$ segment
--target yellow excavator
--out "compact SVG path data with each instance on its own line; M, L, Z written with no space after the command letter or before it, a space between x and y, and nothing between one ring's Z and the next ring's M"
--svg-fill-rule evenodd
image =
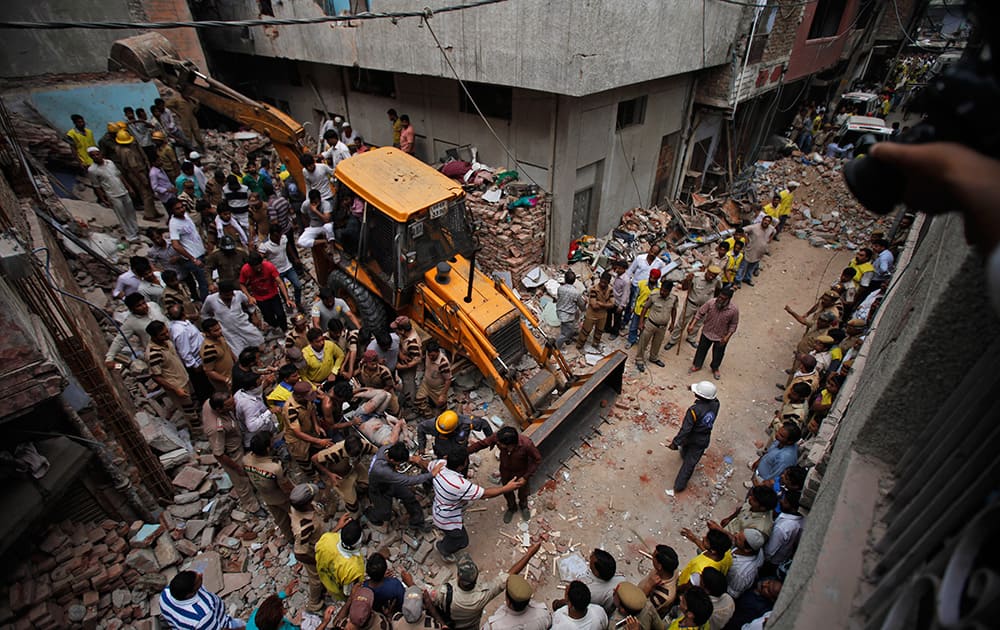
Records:
M615 397L621 392L626 355L618 350L599 360L592 371L577 375L512 288L483 274L474 263L479 240L465 205L465 193L460 184L398 149L382 146L341 161L335 169L341 196L348 195L360 204L360 229L351 241L332 243L332 257L315 256L318 277L326 277L328 286L347 298L370 331L387 330L391 315L404 315L454 355L465 357L478 368L513 416L543 453L543 464L538 473L551 477L610 413ZM117 41L111 51L111 68L125 68L145 80L157 79L176 91L269 137L302 191L306 191L298 159L305 151L303 127L282 112L244 96L200 72L191 61L180 59L170 42L159 33L148 33Z

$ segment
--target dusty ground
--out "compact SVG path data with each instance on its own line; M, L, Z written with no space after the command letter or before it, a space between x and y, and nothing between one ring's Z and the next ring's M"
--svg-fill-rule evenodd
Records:
M679 357L675 349L661 353L665 369L648 364L645 375L635 369L630 350L625 385L612 424L604 425L592 448L581 448L584 458L572 458L569 470L532 497L534 515L528 529L535 539L541 534L549 552L534 568L537 598L547 603L562 593L552 560L574 549L586 557L595 545L609 550L618 560L620 573L636 581L650 569L650 562L638 552L661 542L675 547L683 565L697 550L678 533L683 526L700 531L706 518L720 519L735 509L743 495L742 482L749 476L744 463L755 457L755 442L764 439L763 429L777 407L775 383L786 379L782 371L792 362L790 353L804 329L782 310L785 303L803 313L849 261L853 253L816 248L787 234L765 259L755 287L744 287L733 297L741 312L741 324L728 349L718 383L721 409L710 446L685 492L673 499L667 495L680 464L680 455L663 447L676 433L682 412L694 401L688 387L695 380L712 377L707 367L695 376L688 373L694 350L682 340ZM512 538L522 536L518 515L510 525L502 524L503 498L497 498L474 507L486 509L466 515L472 542L470 551L488 577L509 566L522 551ZM485 475L495 469L495 458L487 454L478 474L479 483L489 483ZM623 349L623 337L605 346ZM486 611L492 611L501 602L495 601Z

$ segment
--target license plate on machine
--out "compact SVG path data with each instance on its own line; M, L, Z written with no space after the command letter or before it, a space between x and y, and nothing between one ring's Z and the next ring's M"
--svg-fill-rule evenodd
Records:
M447 205L444 202L433 205L430 209L429 215L432 220L442 218L446 213L447 209Z

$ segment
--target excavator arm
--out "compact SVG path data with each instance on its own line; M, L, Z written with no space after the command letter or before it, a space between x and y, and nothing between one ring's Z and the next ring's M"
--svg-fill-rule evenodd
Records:
M274 107L251 99L200 72L193 62L180 58L170 41L158 32L150 32L119 40L112 45L109 66L112 70L127 69L146 81L157 79L187 98L194 100L269 138L278 154L302 192L307 190L299 166L299 156L307 150L303 142L304 130L301 124Z

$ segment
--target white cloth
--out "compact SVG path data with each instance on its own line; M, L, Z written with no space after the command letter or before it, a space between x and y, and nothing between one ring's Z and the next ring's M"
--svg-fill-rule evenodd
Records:
M201 191L205 191L208 179L202 167L197 165L193 163L194 177L197 182L199 186Z
M597 604L591 603L588 607L586 614L581 619L574 619L569 615L568 606L564 606L555 611L552 616L552 630L605 630L608 626L608 617L606 612L603 607Z
M727 591L735 600L754 584L759 569L764 561L763 552L759 551L753 555L732 554L732 564L726 575L728 587Z
M118 167L111 160L104 158L103 163L99 165L95 162L88 167L88 175L95 186L99 186L105 194L111 197L118 197L129 194L123 182Z
M468 503L483 497L485 490L459 473L445 467L433 478L434 495L432 511L434 525L438 528L444 530L457 530L463 528L463 510ZM446 460L434 460L428 464L428 469L432 470L439 464L444 464Z
M779 565L792 557L799 540L803 526L803 516L781 513L774 522L771 534L763 550L765 559L772 564Z
M250 391L240 389L234 395L234 413L244 429L243 434L244 447L249 447L253 435L259 432L264 431L273 433L277 431L278 425L274 414L267 407L258 388Z
M203 319L211 317L218 320L222 328L224 336L234 355L238 357L242 350L249 347L262 345L265 341L262 333L250 321L245 309L249 307L248 297L241 291L235 291L230 304L226 305L217 293L210 294L204 302L201 313Z
M650 270L654 268L658 269L662 272L666 267L666 264L658 255L652 263L647 262L648 254L640 254L634 258L627 271L632 286L637 288L640 281L648 279Z
M280 274L289 271L293 266L289 260L287 254L287 236L283 234L280 238L279 243L275 243L269 238L262 241L258 246L258 252L274 265Z
M604 608L605 612L610 615L614 610L613 593L618 584L625 580L624 576L620 575L616 575L608 580L603 580L590 572L578 578L578 579L586 584L590 590L591 594L591 602Z
M548 630L552 622L552 617L545 605L535 601L530 601L525 609L519 612L512 611L506 604L502 604L483 626L482 630Z
M333 207L330 201L321 199L319 205L318 212L324 215L328 220L323 220L311 211L309 198L308 198L301 204L300 211L306 218L310 227L320 227L331 222Z
M168 223L169 233L169 237L171 241L178 241L187 253L196 258L204 256L206 250L197 228L193 221L185 214L183 218L172 217Z
M308 189L306 195L311 190L316 190L320 192L322 199L332 201L334 197L334 193L330 184L331 179L333 176L333 169L328 165L321 163L316 163L313 171L303 168L302 170L303 176L307 183Z
M338 141L335 145L323 153L323 157L327 160L334 169L343 160L351 157L350 151L347 145L342 141Z
M235 229L239 236L240 244L246 246L248 242L247 232L237 219L237 215L233 215L229 222L225 222L218 214L215 218L215 227L217 235L217 238L221 239L225 234L225 228L229 227Z
M332 222L319 227L311 227L304 229L297 241L298 247L305 248L311 248L317 239L324 237L328 241L334 241L334 227Z
M128 295L138 291L141 279L130 269L118 276L112 295L116 298L123 298Z
M774 611L767 611L760 617L742 626L741 630L764 630L766 626L766 623Z
M161 321L167 324L167 320L159 306L154 303L148 303L149 310L146 316L140 317L130 312L120 326L122 331L113 340L105 357L105 361L111 361L126 345L126 340L124 336L138 338L138 343L130 341L133 349L138 353L142 353L149 342L149 336L145 329L147 325L153 321Z
M204 338L202 332L191 322L187 320L171 320L169 324L170 335L176 349L182 361L186 367L193 368L201 366L202 362L200 355L200 351Z

